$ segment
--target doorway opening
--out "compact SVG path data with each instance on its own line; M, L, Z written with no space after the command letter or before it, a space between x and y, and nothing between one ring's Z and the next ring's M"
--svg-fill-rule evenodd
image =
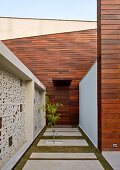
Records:
M55 90L54 93L55 93L54 96L56 102L64 104L62 105L64 106L60 108L59 111L60 115L60 119L57 123L57 125L70 125L70 85L72 80L65 80L67 79L63 80L53 79L53 83L55 87L54 90Z

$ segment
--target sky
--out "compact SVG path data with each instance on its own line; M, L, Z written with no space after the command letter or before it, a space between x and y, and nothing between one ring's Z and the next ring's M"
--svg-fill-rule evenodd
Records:
M89 20L96 21L97 19L97 0L0 0L0 17L13 17L32 18L53 19L60 19L79 20Z

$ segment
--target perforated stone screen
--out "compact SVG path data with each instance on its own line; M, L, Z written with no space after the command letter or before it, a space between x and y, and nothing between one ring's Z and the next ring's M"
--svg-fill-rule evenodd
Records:
M10 73L5 70L1 69L0 70L0 152L1 166L9 160L12 155L16 153L19 149L25 142L26 138L25 140L25 83L20 79L16 77Z

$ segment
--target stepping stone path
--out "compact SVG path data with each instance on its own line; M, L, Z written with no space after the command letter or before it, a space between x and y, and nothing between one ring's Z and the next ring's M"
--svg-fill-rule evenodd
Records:
M84 146L87 150L87 147L89 147L89 145L86 140L82 135L78 128L54 128L56 132L57 139L53 140L51 136L52 136L52 129L48 128L43 135L42 139L39 140L37 144L38 151L33 152L29 157L29 159L26 163L23 168L23 170L75 170L104 170L103 166L92 151L84 152L79 152L80 148L82 149ZM78 148L78 150L72 151L73 147ZM65 152L67 147L68 151L69 152ZM62 152L58 149L62 148ZM39 150L41 149L45 151L44 152ZM61 136L65 138L60 139ZM67 138L69 137L70 139ZM72 152L69 151L71 150Z

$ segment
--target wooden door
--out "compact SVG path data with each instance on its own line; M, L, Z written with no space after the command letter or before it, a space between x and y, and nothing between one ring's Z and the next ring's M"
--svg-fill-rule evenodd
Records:
M70 109L69 111L70 107L70 88L65 86L61 86L63 87L56 87L55 94L55 101L58 102L62 103L63 104L63 108L62 106L58 111L58 113L62 114L60 116L60 120L56 123L59 125L69 125L70 123L70 117L69 113L70 115Z

